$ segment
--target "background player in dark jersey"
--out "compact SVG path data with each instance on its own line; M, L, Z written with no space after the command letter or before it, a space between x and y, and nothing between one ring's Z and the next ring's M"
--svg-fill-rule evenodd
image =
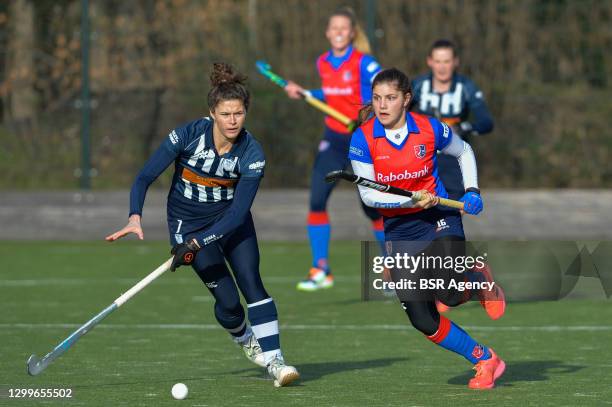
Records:
M435 117L452 127L454 134L469 142L469 136L490 133L493 128L493 121L484 99L482 91L468 78L456 73L459 62L456 46L449 40L437 40L432 44L427 60L427 64L431 70L430 73L417 77L412 83L413 93L412 109L417 112ZM438 158L440 176L451 199L459 199L463 194L464 188L458 163L454 158L441 154Z
M225 64L214 64L208 101L210 116L193 121L172 131L137 176L131 190L129 222L124 228L106 238L111 242L133 232L142 240L141 218L146 192L150 184L173 162L175 170L167 204L168 224L173 257L172 272L181 265L191 264L196 273L215 298L214 313L219 323L243 349L250 360L267 369L278 387L286 385L300 377L296 369L285 364L280 348L279 332L276 305L264 288L259 271L259 249L250 209L264 172L265 162L262 147L243 126L249 105L250 95L244 84L246 78ZM251 327L247 324L236 283L246 300ZM235 279L235 284L225 261L231 266Z
M462 174L467 189L461 199L466 213L477 215L483 207L478 188L475 158L470 146L455 135L449 127L432 117L407 112L412 93L409 78L398 69L388 69L379 73L374 80L372 104L363 110L365 122L352 135L349 157L356 175L405 189L424 192L425 198L416 202L411 198L389 194L360 186L360 195L366 204L379 209L384 217L384 229L388 252L416 256L424 249L428 242L437 242L427 250L436 250L432 255L442 257L463 255L457 250L465 239L460 212L454 209L437 207L438 197L447 197L444 185L437 175L436 152L440 151L461 162ZM426 335L431 341L444 348L460 354L475 365L476 375L469 383L469 388L484 389L493 387L495 381L504 371L505 365L493 350L479 343L453 322L438 313L432 298L405 299L400 295L404 309L414 327ZM462 291L446 289L435 293L436 297L450 305L458 305L468 299ZM446 282L460 277L453 269L435 271L443 275L447 274ZM471 278L482 280L489 279L480 272L472 272ZM431 270L424 270L419 276L432 277ZM370 117L373 110L375 117Z
M372 56L367 38L357 23L354 13L350 8L343 7L330 16L326 32L326 36L332 48L317 59L317 69L322 82L322 88L308 91L290 80L285 89L290 98L301 98L301 93L308 92L353 120L357 119L359 108L371 99L371 80L381 68ZM331 229L326 207L328 199L335 184L327 184L323 178L330 171L343 169L348 166L347 154L350 140L350 133L346 126L330 116L326 116L324 136L320 143L311 177L308 231L313 260L308 277L296 285L299 290L310 291L333 286L333 277L330 272L328 254ZM375 211L364 206L365 213L371 220L374 233L377 240L382 243L383 239L381 216Z

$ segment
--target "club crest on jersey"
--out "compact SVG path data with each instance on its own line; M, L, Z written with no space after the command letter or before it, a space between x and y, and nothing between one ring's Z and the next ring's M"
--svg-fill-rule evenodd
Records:
M223 169L228 172L232 172L235 168L238 161L238 157L234 157L233 159L224 159L226 158L221 159Z
M420 159L424 158L426 154L426 146L423 144L418 144L420 145L415 145L414 148L415 156Z
M348 71L344 71L342 76L343 80L343 81L348 82L352 79L352 75L350 71L346 70Z
M207 150L197 151L191 156L191 160L206 159L214 159L215 157L215 152L211 149L205 149Z

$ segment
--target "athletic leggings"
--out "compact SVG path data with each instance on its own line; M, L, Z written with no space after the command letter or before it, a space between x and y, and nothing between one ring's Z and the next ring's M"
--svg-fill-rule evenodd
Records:
M245 314L240 302L239 289L248 304L256 303L269 297L263 285L259 270L259 253L257 239L252 218L249 212L248 219L238 229L215 242L205 246L198 251L192 266L199 277L207 287L215 299L215 315L223 327L230 328L233 321L237 321L237 325L244 320ZM226 259L231 267L235 278L235 283L226 263Z
M433 335L438 329L439 325L440 315L437 310L434 299L426 301L403 301L401 304L412 324L416 329L428 336ZM432 249L426 251L426 255L447 256L461 256L465 255L465 248L463 244L457 244L457 242L463 242L465 238L454 236L444 236L434 240L435 244ZM468 301L470 293L466 291L450 290L445 289L443 290L436 290L434 296L441 302L448 306L456 306ZM446 270L437 274L437 277L444 279L446 286L451 279L458 277L454 270Z

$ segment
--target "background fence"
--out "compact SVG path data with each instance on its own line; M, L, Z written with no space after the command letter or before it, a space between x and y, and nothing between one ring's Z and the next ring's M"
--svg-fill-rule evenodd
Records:
M128 187L144 160L173 127L207 113L208 74L212 61L228 61L249 74L254 103L246 124L266 149L268 166L264 186L307 186L309 171L322 130L322 116L299 101L289 101L282 92L255 73L254 60L266 58L279 73L311 88L318 85L314 61L328 46L324 33L328 14L340 5L352 5L369 31L377 58L385 67L396 66L414 76L426 70L425 60L429 45L437 38L447 37L459 43L461 60L460 72L471 76L483 90L496 122L494 133L474 140L483 187L611 187L612 179L609 153L612 142L608 123L612 107L610 81L612 66L612 2L589 0L578 1L394 0L365 1L185 0L92 0L89 5L90 28L91 134L92 185L95 189ZM81 0L16 0L0 3L0 189L77 188L81 162ZM160 184L166 187L170 179L166 173Z

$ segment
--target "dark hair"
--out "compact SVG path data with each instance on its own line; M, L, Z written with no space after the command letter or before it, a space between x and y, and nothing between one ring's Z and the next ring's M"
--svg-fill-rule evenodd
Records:
M375 86L381 83L391 83L395 85L402 94L408 93L412 94L411 80L405 73L396 68L390 68L381 71L376 75L372 83L371 89L374 90ZM369 119L373 114L372 102L370 102L359 110L358 124L360 125Z
M439 49L451 49L453 53L453 56L457 57L458 55L458 51L456 46L452 41L445 39L438 39L432 44L430 48L429 55L431 56L434 50Z
M329 17L329 19L330 19L335 16L342 16L346 17L350 20L353 27L357 24L356 16L354 11L351 7L345 6L341 6L336 9Z
M250 94L245 85L247 77L235 70L231 65L224 63L214 63L212 71L210 75L211 88L208 94L208 105L210 110L214 111L219 102L227 100L241 100L246 110L248 110L250 98Z

